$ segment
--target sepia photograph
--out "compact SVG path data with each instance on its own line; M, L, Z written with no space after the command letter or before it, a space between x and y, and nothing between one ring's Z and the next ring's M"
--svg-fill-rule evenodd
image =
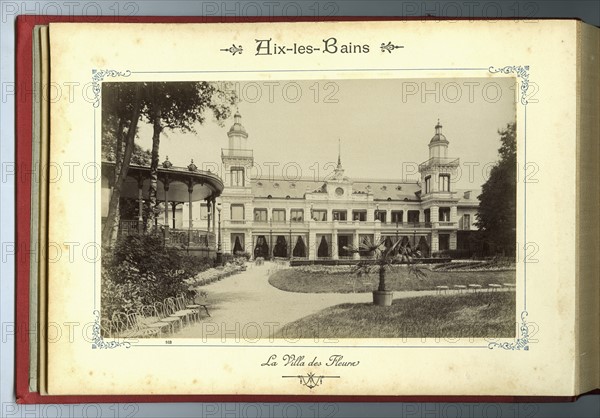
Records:
M517 334L516 277L517 158L515 77L489 77L485 78L349 79L246 81L102 82L101 104L101 222L102 226L101 317L102 336L110 338L185 338L223 341L334 341L341 339L513 338Z

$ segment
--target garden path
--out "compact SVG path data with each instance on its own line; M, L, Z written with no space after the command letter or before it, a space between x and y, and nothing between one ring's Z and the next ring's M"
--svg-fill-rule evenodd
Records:
M278 267L275 263L266 262L261 266L256 266L249 262L247 270L202 287L198 289L208 293L208 301L211 317L203 316L200 322L191 325L176 333L175 338L201 338L202 340L215 338L234 342L237 338L255 342L259 338L269 338L288 323L292 322L331 306L346 303L368 303L373 301L371 292L359 293L298 293L282 291L270 285L268 279L271 273ZM417 291L395 292L394 299L437 294L433 291Z

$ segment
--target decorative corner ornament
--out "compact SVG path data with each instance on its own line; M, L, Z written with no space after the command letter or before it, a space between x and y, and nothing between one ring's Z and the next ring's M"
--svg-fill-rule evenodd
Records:
M99 310L94 310L93 313L95 317L92 330L92 349L112 349L120 347L131 348L131 343L127 341L111 341L107 342L103 339L101 335L100 314Z
M383 52L387 51L388 53L392 53L393 50L403 48L405 47L401 45L395 45L391 43L391 41L386 44L385 43L381 43L380 49L381 47L381 52Z
M340 376L326 376L322 375L318 376L311 372L306 375L286 376L282 376L282 378L292 378L299 379L299 383L304 386L309 387L307 388L312 389L322 384L324 379L331 378L340 378Z
M520 88L521 92L521 96L520 100L521 104L526 106L528 104L527 95L527 91L529 88L529 65L523 66L506 66L499 68L492 66L489 67L489 73L497 73L508 74L515 73L517 77L521 79L521 84Z
M228 48L224 48L219 50L225 52L230 52L231 54L235 56L237 53L242 54L243 50L242 44L237 46L234 44L232 44L232 46Z
M105 77L128 77L132 74L130 70L121 71L113 70L104 70L92 69L92 81L93 105L96 109L100 105L101 89L101 83Z
M523 311L520 316L521 320L521 323L519 327L520 337L516 339L514 343L504 342L491 342L487 345L489 349L500 348L506 350L518 350L529 351L529 337L530 337L528 324L526 320L528 315L528 311Z

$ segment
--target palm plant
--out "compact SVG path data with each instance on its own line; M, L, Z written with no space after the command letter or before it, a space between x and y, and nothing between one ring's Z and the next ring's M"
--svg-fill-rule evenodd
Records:
M369 237L365 237L357 246L345 246L344 249L352 253L366 253L373 254L373 259L365 259L361 260L354 266L353 273L360 277L374 273L378 273L379 278L378 291L383 292L388 291L386 281L386 272L396 264L407 264L408 268L408 273L418 279L426 278L426 273L420 268L418 259L422 257L421 252L417 249L412 249L407 243L403 244L398 240L390 246L386 247L384 237L372 241Z

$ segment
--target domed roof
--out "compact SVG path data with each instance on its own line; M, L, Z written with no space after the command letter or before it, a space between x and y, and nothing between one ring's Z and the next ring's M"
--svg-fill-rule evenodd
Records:
M446 138L443 134L435 134L432 138L430 142L448 142Z
M237 134L242 136L247 137L248 135L245 129L241 123L241 116L238 110L235 114L234 117L234 124L233 124L228 132L228 135L233 135Z
M443 142L448 143L448 141L444 135L442 133L442 126L438 118L438 121L435 127L435 134L432 138L430 142L430 144L437 142Z

